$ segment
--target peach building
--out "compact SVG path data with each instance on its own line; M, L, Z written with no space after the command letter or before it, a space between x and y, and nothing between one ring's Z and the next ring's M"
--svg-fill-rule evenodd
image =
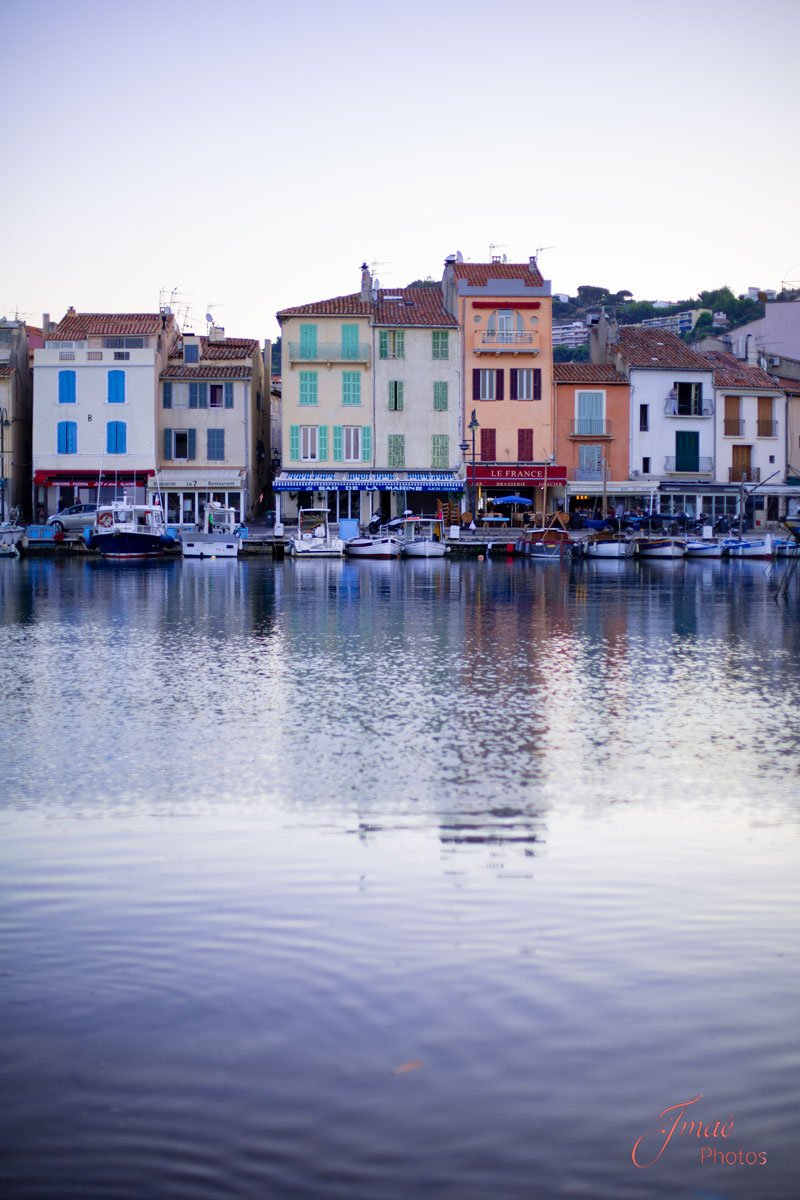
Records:
M566 467L570 497L594 496L602 492L604 468L609 486L628 480L630 405L630 386L628 380L611 366L580 362L554 363L556 430L556 456L558 463Z
M442 283L446 308L455 316L461 329L462 411L466 472L471 504L480 508L492 498L515 492L532 500L536 510L542 507L546 474L549 509L563 495L566 477L556 458L552 345L552 300L549 282L543 280L534 257L522 264L507 263L497 258L488 263L464 262L458 254L447 259Z

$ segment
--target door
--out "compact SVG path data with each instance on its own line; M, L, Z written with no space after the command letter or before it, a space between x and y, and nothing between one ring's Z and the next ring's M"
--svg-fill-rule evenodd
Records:
M734 445L732 448L732 459L731 482L737 483L743 481L748 482L751 478L751 454L752 448L748 445Z
M301 324L300 329L300 358L306 360L315 360L317 356L317 328L316 324Z
M699 433L691 431L676 431L676 460L675 471L680 472L699 472Z

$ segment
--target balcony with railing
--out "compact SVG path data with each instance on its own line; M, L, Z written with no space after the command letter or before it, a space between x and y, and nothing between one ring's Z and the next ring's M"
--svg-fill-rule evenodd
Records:
M570 427L569 438L585 437L611 438L612 434L610 421L597 418L577 418L571 422Z
M664 409L664 415L681 418L708 418L714 415L713 401L707 397L691 398L682 398L672 391L666 397Z
M692 456L669 456L665 458L664 474L701 475L709 475L713 473L714 462L712 457Z
M759 483L761 474L760 468L749 466L750 467L729 468L728 473L728 483Z
M778 431L778 421L757 419L757 436L760 438L773 438L777 437Z
M745 423L743 419L733 418L724 418L723 427L723 435L726 437L735 437L740 438L745 436Z
M571 469L571 478L573 482L599 483L603 482L603 467L579 467Z
M473 333L473 352L477 354L484 353L497 353L510 352L518 354L523 353L535 355L539 353L539 333L528 331L498 331L478 330Z
M296 342L289 342L289 359L292 364L297 362L304 363L320 362L329 364L341 362L348 363L369 363L369 343L354 344L338 342L328 342L312 345Z

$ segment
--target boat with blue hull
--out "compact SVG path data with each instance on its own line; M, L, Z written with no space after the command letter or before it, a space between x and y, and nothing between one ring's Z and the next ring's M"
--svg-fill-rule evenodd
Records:
M97 550L103 558L115 560L137 560L162 558L168 550L176 549L176 542L167 532L162 508L157 504L136 504L123 499L98 506L95 524L84 541L88 549Z

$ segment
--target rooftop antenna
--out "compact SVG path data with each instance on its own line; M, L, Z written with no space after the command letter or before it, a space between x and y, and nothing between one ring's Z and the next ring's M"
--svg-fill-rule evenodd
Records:
M534 261L538 264L538 258L541 253L550 249L557 248L553 245L549 246L542 246L535 249L534 256Z
M503 262L507 262L507 255L503 254L502 256L496 255L494 252L499 249L503 249L507 244L503 243L504 244L490 244L489 248L490 250L490 261L500 260Z
M205 319L209 327L208 331L210 334L211 328L214 324L214 320L212 314L212 309L221 306L218 304L209 304L207 304L207 310L205 315Z
M796 279L790 278L795 271L800 271L800 264L796 264L787 271L785 276L781 282L782 291L786 289L786 284L793 285L800 283L800 278Z

